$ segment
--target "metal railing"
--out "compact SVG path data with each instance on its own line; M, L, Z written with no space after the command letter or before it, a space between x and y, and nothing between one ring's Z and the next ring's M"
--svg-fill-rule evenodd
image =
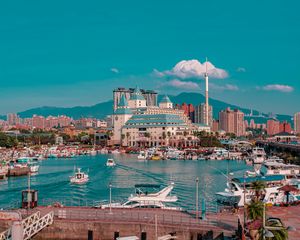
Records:
M5 231L1 233L0 234L0 240L11 240L11 228L10 228Z

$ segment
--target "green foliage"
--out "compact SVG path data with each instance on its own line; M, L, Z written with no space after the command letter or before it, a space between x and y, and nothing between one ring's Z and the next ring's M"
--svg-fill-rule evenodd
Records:
M222 147L222 145L216 136L214 136L211 134L204 131L200 131L202 132L195 132L194 135L195 136L199 138L200 142L200 146L203 147Z
M253 200L249 203L251 204L246 205L247 215L250 220L254 220L261 219L263 216L264 205L263 202L255 200Z
M4 147L9 148L14 147L18 145L18 139L17 141L16 137L6 135L5 133L1 132L0 133L0 147Z
M252 188L255 192L256 199L260 199L261 196L264 191L265 191L266 185L263 181L256 181L252 183L251 186Z

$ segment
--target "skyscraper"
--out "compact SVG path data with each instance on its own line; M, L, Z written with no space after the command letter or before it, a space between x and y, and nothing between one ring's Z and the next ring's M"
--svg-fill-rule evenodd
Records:
M296 134L300 133L300 112L296 113L294 115L294 129L295 133L298 133Z
M195 123L199 123L206 124L207 111L206 110L206 103L203 103L195 107ZM212 110L213 112L212 106L209 106L208 115L208 126L212 126L213 117L212 116Z
M279 121L271 119L267 121L267 134L271 136L279 133L280 131L280 125Z
M13 113L9 113L8 115L7 113L7 120L8 124L12 126L13 125L19 124L20 122L19 116L17 114Z
M226 108L228 109L222 110L219 114L219 129L229 133L233 133L237 136L241 136L245 135L245 128L244 117L244 113L238 110L239 109L231 110L230 108Z

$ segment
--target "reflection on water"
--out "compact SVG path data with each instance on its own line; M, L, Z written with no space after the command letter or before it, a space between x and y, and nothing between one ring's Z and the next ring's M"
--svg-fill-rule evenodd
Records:
M173 193L179 197L178 205L185 208L193 208L195 196L195 178L199 177L200 198L205 198L208 203L215 202L215 192L223 191L226 186L226 175L228 171L233 172L235 176L242 176L244 170L249 168L244 162L232 161L141 161L136 160L137 155L127 155L120 154L112 156L117 161L117 166L113 168L109 168L105 165L107 158L112 157L107 155L89 156L82 156L70 159L50 159L40 162L40 169L38 174L31 177L31 188L38 190L40 203L45 199L55 199L56 201L73 200L75 204L80 201L101 201L109 199L109 182L113 187L112 192L114 201L118 201L126 199L133 191L134 185L138 183L152 183L164 185L171 181L175 181L175 187ZM21 177L13 177L6 180L0 180L0 208L8 206L13 201L20 200L21 191L27 188L27 176ZM87 184L81 185L71 185L68 178L73 175L75 166L81 168L83 172L88 172L90 180Z

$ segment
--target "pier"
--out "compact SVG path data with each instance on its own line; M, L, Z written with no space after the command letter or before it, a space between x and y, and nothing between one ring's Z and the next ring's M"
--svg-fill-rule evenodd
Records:
M284 143L275 142L261 141L257 141L256 144L257 145L261 146L266 147L272 150L281 151L281 152L283 151L290 152L298 156L300 156L300 145Z

